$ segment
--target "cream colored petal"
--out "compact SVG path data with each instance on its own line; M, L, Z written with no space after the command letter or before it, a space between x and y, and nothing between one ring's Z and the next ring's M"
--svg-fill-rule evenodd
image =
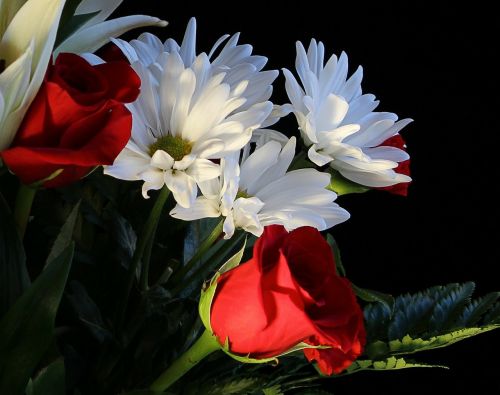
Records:
M0 150L8 148L15 136L17 129L21 122L24 115L25 106L23 106L23 101L29 85L32 56L33 54L33 45L31 45L22 56L18 58L15 62L9 65L0 75L0 90L2 97L3 106L0 116Z
M11 21L19 10L24 4L27 0L0 0L0 37L2 37L7 28Z
M16 96L24 93L20 104L9 110L5 109L4 118L2 125L2 146L10 143L22 120L26 111L39 89L44 77L54 44L61 14L64 4L64 0L28 0L19 10L11 22L0 42L0 57L5 60L7 68L2 75L6 72L9 67L25 55L29 47L32 52L30 67L31 81L24 91L16 92ZM5 99L10 93L2 92Z
M33 39L34 41L34 51L33 62L31 67L32 77L36 74L44 74L51 54L56 35L61 14L64 4L64 0L28 0L18 12L12 20L0 42L0 52L2 57L5 61L7 66L12 63L25 52Z

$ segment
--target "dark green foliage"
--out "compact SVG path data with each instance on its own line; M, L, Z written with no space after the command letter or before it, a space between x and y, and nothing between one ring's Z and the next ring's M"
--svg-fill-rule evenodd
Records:
M2 317L23 292L30 285L30 281L26 265L26 258L24 248L18 234L18 232L10 210L2 195L0 193L0 318Z
M43 369L39 373L32 383L29 390L27 390L27 395L65 395L65 370L63 358L59 358Z
M141 289L135 280L122 329L118 329L113 319L126 275L137 241L156 196L153 191L149 202L140 197L140 183L121 183L97 171L82 182L60 191L45 190L39 191L27 235L28 261L38 283L52 266L55 260L44 269L46 262L67 249L69 243L74 242L76 246L74 262L56 320L55 313L62 294L61 282L52 281L47 290L57 285L58 293L52 301L50 315L31 343L12 341L0 349L0 354L22 343L30 352L31 363L25 367L16 366L18 376L9 373L8 377L17 378L18 388L30 395L43 394L48 385L54 387L54 395L62 387L69 394L94 395L121 394L154 395L145 388L197 339L203 328L198 316L198 298L202 282L210 278L219 267L242 246L245 234L239 232L229 241L219 240L185 276L175 276L181 266L187 262L213 225L192 224L186 233L188 223L170 220L167 215L161 218L156 239L152 246L149 286ZM365 352L343 375L367 370L380 371L431 366L413 359L413 353L450 345L463 339L494 329L500 322L499 293L491 293L479 299L471 299L473 284L438 286L415 294L395 297L357 286L353 287L364 307L368 340ZM323 383L333 378L322 376L300 351L280 358L278 364L246 365L233 360L221 352L209 356L174 385L167 394L193 395L202 394L291 395L297 394L326 395ZM332 238L327 238L333 250L339 274L345 275L339 250ZM37 320L39 316L31 307L23 308L30 314L24 315L25 328L34 328L30 320ZM15 329L9 336L28 336L27 329L20 330ZM13 229L5 210L7 221L0 223L0 229ZM249 238L243 261L248 258L253 240ZM165 207L165 214L174 206L171 199ZM23 247L13 239L13 248ZM0 370L6 367L0 356ZM5 331L10 325L4 326L0 330Z
M15 303L0 322L0 393L13 395L22 394L31 376L53 339L55 318L69 271L73 255L73 244L64 250L61 255L52 261L32 285Z
M67 0L62 13L55 43L55 48L67 39L88 21L98 14L100 12L96 12L88 14L74 15L77 8L82 1L83 0Z

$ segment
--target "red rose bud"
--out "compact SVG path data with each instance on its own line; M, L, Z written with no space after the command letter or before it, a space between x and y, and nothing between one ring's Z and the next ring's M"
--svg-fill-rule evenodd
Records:
M124 61L130 63L128 59L123 53L121 49L113 42L110 42L105 45L96 51L96 55L102 59L107 62L118 61Z
M331 249L319 232L311 227L302 227L289 233L281 226L267 226L255 245L253 259L222 274L218 279L211 307L210 326L220 344L229 346L228 353L255 359L268 359L288 352L295 347L311 347L324 346L330 348L304 348L305 355L310 361L315 360L323 373L329 375L343 371L361 354L366 338L362 313L349 281L337 275Z
M130 138L132 122L131 114L124 104L132 102L137 98L140 88L140 78L126 62L112 62L93 66L76 54L63 53L59 55L54 65L50 66L45 79L21 126L11 147L0 153L0 155L11 171L19 177L24 184L30 184L48 179L58 171L63 170L58 176L42 183L46 187L61 187L77 181L89 173L95 166L112 164Z
M408 189L411 182L405 182L386 187L380 187L375 189L383 190L387 191L393 194L404 196L408 196ZM389 146L398 148L402 150L406 151L406 146L405 141L400 134L395 134L397 135L391 137L382 143L381 146ZM398 166L393 170L397 173L403 174L409 176L410 176L410 159L407 160L399 163L398 162Z

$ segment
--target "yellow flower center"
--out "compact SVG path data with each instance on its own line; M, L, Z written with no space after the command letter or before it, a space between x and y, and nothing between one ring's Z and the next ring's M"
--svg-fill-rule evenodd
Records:
M251 195L246 192L248 191L242 190L238 190L238 192L236 196L235 200L239 198L249 198L253 197Z
M175 161L179 161L183 159L183 157L191 153L192 148L193 144L191 142L184 140L181 137L168 135L158 138L154 143L149 146L149 153L151 158L157 150L162 150L168 153Z

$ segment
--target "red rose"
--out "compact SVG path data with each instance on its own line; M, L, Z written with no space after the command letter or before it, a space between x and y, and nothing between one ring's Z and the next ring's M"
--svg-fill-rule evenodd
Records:
M380 190L384 190L397 195L406 196L408 195L408 189L411 182L406 182L404 183L400 183L392 186L376 188ZM398 148L406 151L406 145L403 137L399 134L396 135L391 137L382 143L381 146L390 146ZM410 176L410 159L399 163L397 167L394 170L398 173Z
M133 102L138 97L140 86L140 79L130 66L124 62L113 62L93 66L76 54L66 53L59 55L54 65L50 66L45 79L21 126L11 147L0 154L9 169L19 177L24 184L30 184L47 178L62 168L62 173L54 179L44 183L44 187L60 187L76 181L85 176L97 165L110 165L128 142L131 132L132 118L130 113L123 103Z
M210 321L213 332L221 344L228 340L230 353L258 359L268 358L282 354L301 342L316 346L321 345L332 347L327 349L307 349L303 351L309 360L316 360L322 372L326 374L338 373L344 370L361 354L365 341L365 332L362 313L348 280L337 275L331 249L319 232L311 227L301 227L289 233L281 226L266 226L263 236L258 239L254 248L254 257L247 262L221 275L212 304Z

